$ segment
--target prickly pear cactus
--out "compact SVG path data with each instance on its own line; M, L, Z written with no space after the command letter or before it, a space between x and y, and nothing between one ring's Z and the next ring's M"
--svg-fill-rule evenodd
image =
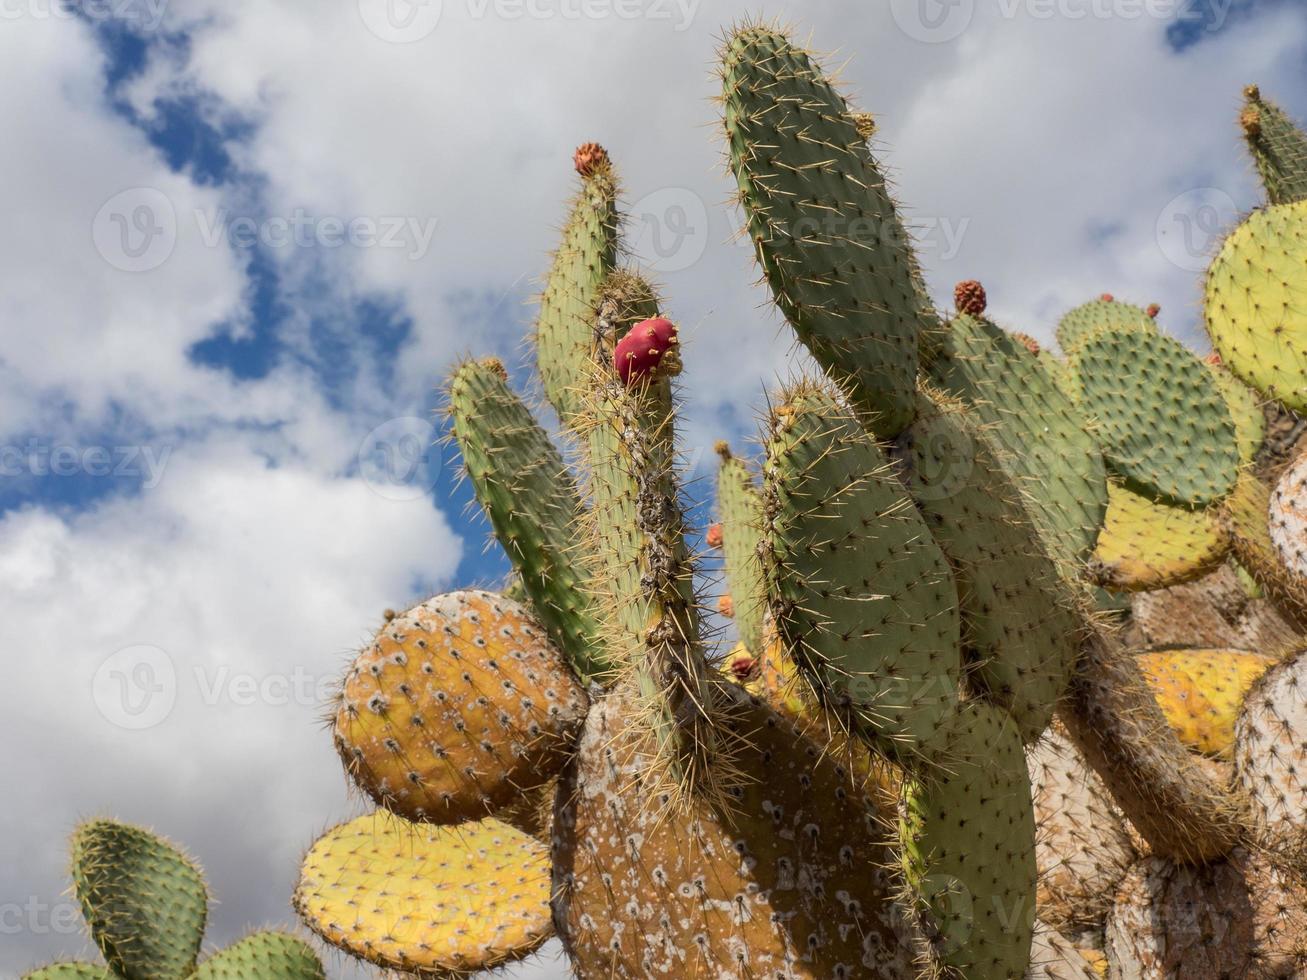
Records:
M764 585L757 550L761 539L762 495L756 479L747 462L733 455L728 445L722 441L717 447L721 462L718 472L717 499L721 523L721 546L725 557L726 577L739 639L756 657L763 653Z
M286 934L275 932L264 932L254 934L223 950L204 961L193 976L193 980L327 980L321 962L304 942Z
M1147 309L1117 300L1108 293L1099 298L1076 307L1066 313L1057 324L1056 333L1058 344L1067 357L1072 356L1084 341L1101 329L1118 329L1154 332L1156 328L1154 320Z
M1221 564L1229 550L1229 541L1216 513L1206 509L1186 509L1159 502L1130 490L1115 481L1109 484L1109 505L1091 563L1091 571L1098 584L1115 591L1140 591L1164 588L1199 578Z
M1243 651L1186 649L1171 651L1154 651L1139 655L1137 661L1169 723L1185 745L1203 754L1229 759L1233 753L1236 719L1249 691L1257 680L1275 662L1272 657Z
M1245 88L1245 100L1239 120L1247 148L1252 156L1271 204L1284 204L1307 199L1307 136L1280 107L1263 97L1256 85Z

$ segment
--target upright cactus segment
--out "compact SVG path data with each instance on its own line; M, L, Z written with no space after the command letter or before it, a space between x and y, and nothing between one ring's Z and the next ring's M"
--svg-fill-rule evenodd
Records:
M755 657L763 655L763 627L765 603L765 588L757 549L762 537L763 507L762 494L747 463L731 454L729 447L723 442L716 447L721 460L717 482L717 500L721 522L722 547L725 559L727 582L739 638Z
M1140 591L1164 588L1194 580L1220 565L1229 550L1228 538L1214 512L1206 509L1192 510L1157 502L1113 482L1109 484L1109 504L1104 525L1100 533L1091 565L1091 571L1097 583L1114 591Z
M727 40L722 69L725 127L730 161L759 261L775 300L818 362L846 385L878 435L894 436L911 421L920 332L933 324L933 313L920 285L908 235L855 118L843 98L806 51L766 26L750 26L738 30Z
M1139 330L1145 332L1156 332L1156 326L1153 318L1147 309L1117 300L1108 293L1099 298L1076 307L1063 315L1055 330L1058 344L1066 356L1071 357L1083 342L1099 330L1112 329Z
M383 806L413 821L453 823L479 819L517 800L522 792L542 785L557 774L588 706L587 696L537 622L514 602L485 592L467 591L436 597L387 622L352 665L342 685L334 720L334 738L341 760L358 785Z
M546 845L492 818L451 828L411 824L383 812L357 818L324 834L305 855L294 899L295 908L309 927L331 944L379 967L421 977L442 978L496 967L522 959L551 937L549 860Z
M262 932L250 936L204 961L193 976L193 980L327 980L321 962L304 942L286 934L275 932Z
M75 893L93 937L110 968L125 980L182 980L193 973L205 930L209 895L199 867L173 845L144 830L109 820L92 820L78 827L72 841L72 874Z
M1239 120L1246 144L1253 158L1271 204L1284 204L1307 199L1307 136L1278 105L1263 98L1257 86L1248 86L1244 92L1245 100Z
M1095 430L1108 464L1134 489L1165 502L1187 506L1203 506L1219 500L1232 490L1240 466L1234 427L1229 410L1202 363L1177 341L1159 333L1117 328L1099 330L1082 341L1072 359L1081 392L1080 408L1097 423Z
M618 183L606 151L594 144L589 144L578 151L577 164L582 180L540 301L536 337L538 365L545 392L564 424L573 425L581 408L579 400L586 383L583 367L591 360L596 341L594 334L595 316L603 283L616 266L619 248L620 218L617 208Z
M575 539L584 508L559 451L509 384L502 364L494 359L467 362L455 371L448 387L449 411L467 474L499 540L513 564L532 607L557 647L573 657L572 664L583 679L601 678L611 672L613 664L605 658L598 636L598 619L585 588L582 557Z
M894 757L932 754L942 725L958 704L962 665L957 594L947 560L886 458L853 410L841 402L837 391L822 384L804 383L786 392L772 415L765 470L766 528L763 552L771 611L783 642L819 696L871 742Z
M963 401L978 424L997 446L1000 463L1029 505L1030 515L1043 539L1045 550L1075 579L1092 551L1108 505L1104 460L1084 427L1084 418L1037 359L1017 341L979 313L959 313L942 333L942 349L929 368L930 381L952 396Z
M1307 303L1301 285L1307 275L1307 199L1293 203L1276 205L1253 212L1226 240L1207 272L1205 312L1208 333L1222 361L1235 375L1268 398L1278 400L1297 412L1307 412Z

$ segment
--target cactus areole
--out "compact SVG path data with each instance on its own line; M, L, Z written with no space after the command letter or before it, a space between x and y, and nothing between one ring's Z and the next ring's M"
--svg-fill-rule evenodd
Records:
M630 385L642 379L668 377L679 373L681 365L677 351L678 337L676 326L669 320L660 317L646 320L636 325L616 346L614 353L614 368L624 384Z

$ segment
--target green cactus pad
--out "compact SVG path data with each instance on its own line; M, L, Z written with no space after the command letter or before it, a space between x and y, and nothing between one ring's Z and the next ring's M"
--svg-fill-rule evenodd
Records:
M1205 311L1208 333L1226 368L1267 397L1281 401L1296 412L1307 412L1307 300L1302 283L1307 282L1307 200L1254 211L1225 241L1207 274Z
M955 317L942 334L943 348L929 369L931 381L943 390L966 403L999 450L999 459L1014 484L1026 495L1031 516L1050 556L1075 577L1092 551L1107 505L1106 472L1101 454L1084 428L1084 418L1032 353L994 324L982 318L962 315Z
M969 980L1024 978L1028 964L1035 913L1036 883L1035 820L1023 744L1015 726L1003 710L979 700L965 703L945 727L938 767L904 781L900 841L905 876L917 901L924 927L941 963Z
M1307 199L1307 136L1278 105L1262 98L1256 86L1250 86L1245 92L1245 101L1240 121L1246 144L1253 158L1271 204L1282 204Z
M765 586L757 553L762 534L763 508L761 492L746 462L732 455L723 443L718 449L722 459L717 482L717 503L722 525L722 537L727 581L734 608L734 616L740 641L756 656L761 656L763 649L763 623L765 607Z
M323 966L314 951L302 941L284 933L274 932L259 932L216 954L204 962L190 980L326 980Z
M1156 332L1156 324L1145 309L1132 304L1106 298L1100 298L1080 305L1067 312L1058 323L1055 333L1059 345L1066 356L1070 357L1087 338L1099 330L1119 328Z
M860 735L892 754L907 756L926 751L958 701L961 668L959 614L955 584L944 555L889 463L858 417L829 386L803 382L787 392L771 417L764 477L767 533L762 550L769 605L785 646L822 700L847 718Z
M1180 343L1159 333L1110 327L1083 340L1072 359L1081 389L1080 407L1095 423L1095 432L1109 465L1133 489L1167 503L1199 507L1215 502L1231 491L1238 473L1239 458L1233 421L1225 402L1202 363Z
M1121 592L1159 589L1195 580L1220 565L1228 552L1228 537L1221 527L1216 513L1210 510L1177 508L1135 493L1113 482L1109 487L1109 505L1103 530L1100 534L1092 565L1095 580L1104 587Z
M1229 410L1235 427L1236 444L1241 464L1251 464L1264 441L1266 434L1266 417L1257 394L1222 366L1208 363L1208 367Z
M877 435L894 436L911 421L920 332L935 321L917 275L910 240L871 153L843 97L807 54L782 34L761 25L736 30L723 50L723 97L729 157L757 255L776 302L819 363L847 385Z
M101 966L76 962L64 962L50 965L24 975L21 980L119 980L112 972Z
M522 400L512 391L499 361L463 363L453 374L449 387L449 411L467 474L499 540L516 569L533 611L583 679L605 677L611 669L598 638L598 624L587 588L576 534L583 510L579 495L560 453Z
M209 895L199 868L172 844L144 830L110 820L91 820L78 827L72 839L72 875L75 893L93 937L110 968L125 980L183 980L193 972L204 934Z
M1044 731L1065 689L1078 654L1079 622L1060 589L1058 569L1047 555L1019 494L999 465L986 435L969 420L962 405L922 392L914 424L900 437L898 457L904 462L904 480L933 535L953 566L963 618L963 639L968 659L967 682L1012 713L1024 741L1033 742Z
M605 162L585 178L575 200L541 298L535 339L539 372L546 395L565 425L573 426L580 408L581 392L596 343L594 325L603 282L616 265L619 248L620 220L616 204L618 189L611 167Z

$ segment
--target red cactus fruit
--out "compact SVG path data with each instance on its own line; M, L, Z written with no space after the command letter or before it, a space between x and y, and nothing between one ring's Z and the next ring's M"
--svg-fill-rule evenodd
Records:
M718 601L718 610L721 615L726 618L734 618L734 609L733 598L729 595L721 595Z
M756 658L750 655L742 653L732 657L729 663L729 669L736 679L744 683L754 678L758 663Z
M1146 309L1147 315L1151 318L1156 319L1161 310L1160 304L1152 303Z
M1012 337L1028 349L1032 355L1039 355L1041 348L1037 340L1028 334L1021 332L1013 332Z
M1099 299L1103 302L1114 302L1114 295L1110 293L1102 293Z
M603 146L595 142L588 142L579 146L574 153L574 164L577 172L583 177L589 177L602 167L607 167L610 163L607 152Z
M968 280L957 283L954 293L955 305L958 312L974 316L982 316L987 308L987 297L983 286L979 281Z
M678 343L677 328L671 321L660 317L643 321L635 326L617 345L614 354L614 368L623 382L629 385L648 376L663 377L679 373L680 363L676 350Z
M721 523L714 523L708 528L706 538L708 546L715 549L720 549L723 544L723 531Z
M1205 359L1206 363L1213 366L1221 366L1223 362L1218 352L1212 351Z

